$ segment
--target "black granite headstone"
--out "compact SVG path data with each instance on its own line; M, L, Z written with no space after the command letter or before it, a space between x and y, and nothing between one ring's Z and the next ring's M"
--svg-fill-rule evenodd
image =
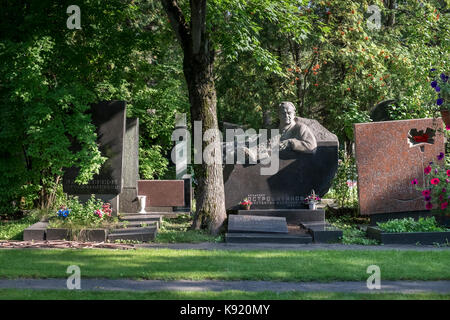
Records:
M229 215L228 222L228 232L233 233L250 233L254 232L259 233L288 233L287 225L285 217L268 217L262 216L240 215Z
M86 185L80 185L74 182L79 172L79 168L74 167L66 169L63 179L63 189L65 193L78 195L99 194L107 194L116 195L122 192L123 179L122 175L123 169L123 155L126 117L126 102L122 101L106 101L92 106L90 111L92 119L92 123L96 126L97 140L102 155L108 158L101 168L99 174L96 174Z
M261 164L230 164L224 166L225 202L227 210L239 210L239 204L244 198L248 198L252 203L252 209L301 209L306 208L304 198L314 190L317 195L322 196L328 191L337 170L338 162L338 140L336 136L319 124L316 120L300 118L311 130L317 139L317 148L314 153L302 153L291 151L282 151L279 155L279 171L273 175L261 175L261 166L270 166Z

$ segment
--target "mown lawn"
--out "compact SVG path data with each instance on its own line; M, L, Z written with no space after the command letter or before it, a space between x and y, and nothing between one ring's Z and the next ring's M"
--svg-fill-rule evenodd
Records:
M187 243L210 242L223 242L223 238L221 235L215 236L210 235L207 231L203 230L191 230L190 228L192 224L192 217L188 214L181 214L175 218L163 218L163 221L155 239L154 242L161 243Z
M381 270L381 278L385 280L450 280L450 250L434 251L399 251L393 250L371 251L330 250L302 251L248 251L220 250L214 251L198 250L144 249L132 250L62 249L0 249L0 278L67 278L66 270L69 265L78 265L81 270L81 276L88 278L118 278L171 280L182 279L199 280L203 279L299 281L365 281L368 276L366 272L368 265L378 265Z
M38 290L0 289L0 300L412 300L450 300L450 294L420 293L409 294L393 293L350 293L328 292L284 292L280 293L267 291L261 292L229 291L216 292L208 291L202 292L158 291L137 292L121 291L85 291L63 290Z

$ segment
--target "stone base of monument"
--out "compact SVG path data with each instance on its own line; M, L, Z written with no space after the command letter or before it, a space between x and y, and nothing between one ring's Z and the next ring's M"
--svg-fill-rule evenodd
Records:
M228 232L226 238L226 242L253 243L261 242L278 243L326 243L337 242L343 237L343 231L335 227L325 221L325 210L293 209L257 209L255 210L237 210L238 215L230 215ZM278 232L284 229L280 225L281 221L285 221L288 232ZM285 233L284 237L276 237L273 233ZM255 236L254 232L262 233ZM267 237L267 233L273 235ZM246 217L241 219L235 217Z
M379 241L384 244L418 244L425 245L444 244L450 242L450 231L444 232L414 232L392 233L384 232L378 228L369 226L366 231L369 238L375 239Z
M343 231L331 225L326 222L305 222L300 225L306 229L313 239L313 242L318 243L330 243L337 242L341 239L343 235Z
M307 244L312 242L312 237L309 235L276 234L259 233L227 233L225 238L227 243L266 243L289 244Z
M228 233L226 233L225 238L227 243L273 243L296 244L300 244L311 243L312 237L308 234L292 230L288 225L285 217L275 217L251 215L244 215L229 215L228 220Z
M86 229L80 230L77 234L73 234L69 229L63 228L48 228L46 231L46 240L72 240L92 242L105 242L108 234L108 230L104 229Z
M114 242L118 240L129 240L145 242L151 241L155 238L162 221L162 215L130 213L128 214L121 214L119 217L120 223L113 229L84 229L74 234L71 230L64 228L48 228L48 222L44 221L40 221L25 229L23 238L24 241L63 240L72 240L94 242L106 242L104 241Z
M121 213L119 217L120 223L117 227L109 232L107 240L113 242L122 240L147 242L155 239L157 233L160 226L162 222L162 215L147 213L148 214L134 213Z
M24 230L23 239L25 241L33 241L31 240L37 241L41 241L46 239L46 231L48 226L48 222L42 221L40 221L30 226Z
M303 222L320 222L325 223L325 211L320 209L316 210L302 209L254 209L250 210L237 210L238 215L266 216L271 217L285 217L287 224L298 225Z

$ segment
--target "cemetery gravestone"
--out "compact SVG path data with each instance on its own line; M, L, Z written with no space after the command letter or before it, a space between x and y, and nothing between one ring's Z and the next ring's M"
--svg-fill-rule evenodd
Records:
M129 213L137 212L139 209L139 204L137 196L138 194L138 189L137 180L139 180L139 119L135 118L126 118L126 128L124 141L123 166L123 188L119 198L119 208L120 212Z
M86 201L92 193L104 201L110 202L114 213L116 214L119 207L119 195L122 191L123 183L123 160L124 142L126 118L126 102L122 101L105 101L92 106L90 111L92 119L92 123L96 126L97 139L102 156L104 156L108 158L101 168L99 173L95 175L87 184L83 185L76 184L75 180L79 172L79 168L74 167L66 169L63 178L63 191L69 194L79 196L81 201Z
M415 177L418 181L418 186L424 186L424 168L432 161L436 161L436 157L440 152L444 152L444 138L442 133L435 128L442 128L442 119L418 119L416 120L406 120L354 124L356 161L358 173L358 192L360 211L362 215L382 214L391 213L420 211L425 209L423 198L420 193L411 182Z
M239 202L246 198L253 202L252 209L265 209L282 208L286 209L305 208L303 199L314 189L319 196L323 196L328 190L337 170L338 158L338 140L336 136L323 127L320 123L313 119L299 118L299 120L310 128L317 142L317 147L314 153L300 153L292 151L280 151L279 158L279 171L273 175L261 175L261 166L270 166L259 163L255 164L227 164L224 169L225 199L227 210L235 210L239 208Z

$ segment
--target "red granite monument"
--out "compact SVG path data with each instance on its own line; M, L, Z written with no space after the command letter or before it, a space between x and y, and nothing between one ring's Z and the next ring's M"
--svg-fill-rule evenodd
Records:
M425 210L423 198L420 193L411 182L415 177L418 181L418 187L424 186L424 168L432 161L437 161L436 156L445 149L442 128L442 119L421 119L362 123L354 125L356 161L358 173L358 190L360 214L367 215L382 213L412 212Z

